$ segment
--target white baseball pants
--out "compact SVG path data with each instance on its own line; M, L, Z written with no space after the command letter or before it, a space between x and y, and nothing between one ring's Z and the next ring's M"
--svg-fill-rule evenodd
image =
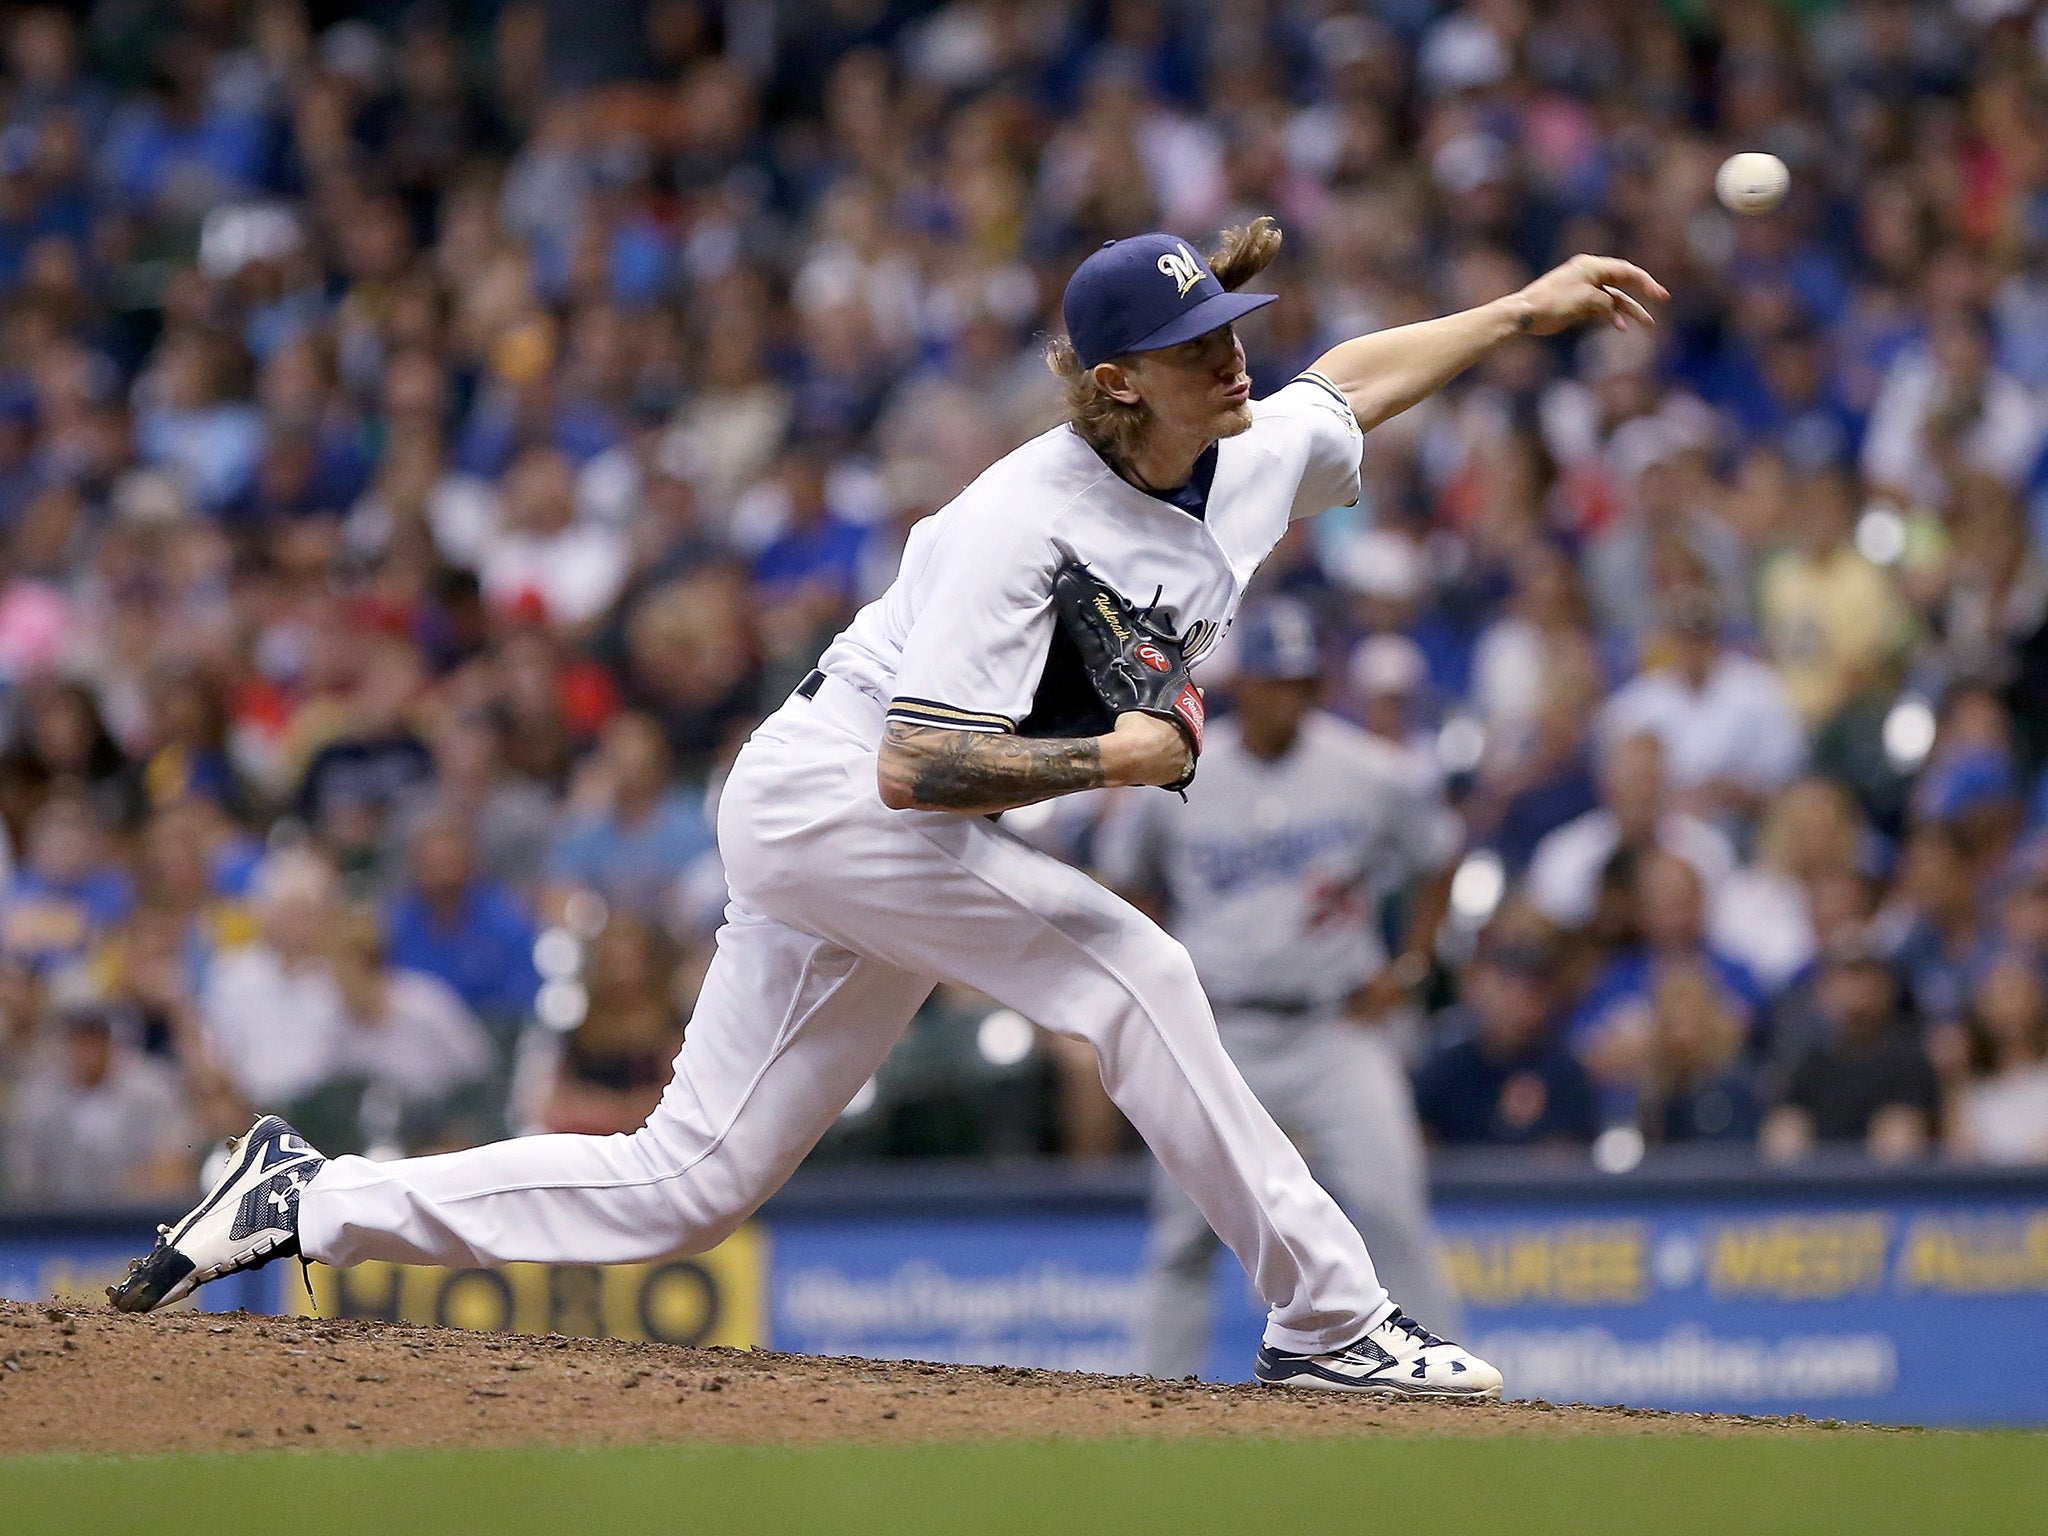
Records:
M1458 1304L1444 1270L1429 1215L1424 1147L1406 1067L1386 1033L1340 1017L1290 1017L1225 1007L1219 1017L1220 1038L1251 1089L1301 1150L1314 1176L1329 1189L1366 1238L1403 1311L1433 1331L1454 1336L1461 1326ZM1144 1318L1139 1340L1139 1364L1148 1375L1174 1380L1200 1372L1210 1346L1216 1238L1199 1207L1162 1171L1154 1183Z
M641 1261L708 1250L738 1227L779 1187L877 1068L937 981L950 978L1096 1048L1105 1088L1238 1258L1272 1309L1265 1337L1278 1348L1311 1353L1349 1344L1392 1309L1362 1239L1231 1065L1186 951L1147 918L1082 873L1027 846L983 817L889 810L880 803L875 772L884 708L849 684L829 678L814 699L792 698L744 746L723 791L717 832L733 899L670 1086L648 1124L630 1136L536 1136L454 1153L383 1163L347 1156L328 1161L301 1196L302 1251L328 1265L374 1260L475 1267L515 1261L598 1263Z

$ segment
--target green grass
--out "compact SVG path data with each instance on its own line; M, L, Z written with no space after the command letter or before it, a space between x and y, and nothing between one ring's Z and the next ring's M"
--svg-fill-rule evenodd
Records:
M275 1452L135 1457L46 1456L0 1462L0 1529L12 1536L183 1536L189 1532L340 1536L478 1532L488 1536L620 1536L639 1531L740 1536L746 1533L1092 1533L1317 1532L1657 1533L1795 1533L1800 1536L2048 1532L2048 1435L1900 1435L1889 1436L1454 1440L1021 1442L888 1448L736 1449L686 1446L375 1453Z

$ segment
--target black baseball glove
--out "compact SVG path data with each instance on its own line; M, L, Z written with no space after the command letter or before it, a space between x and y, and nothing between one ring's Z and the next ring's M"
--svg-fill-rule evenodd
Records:
M1097 578L1080 562L1070 561L1054 574L1053 599L1060 632L1073 647L1084 674L1103 710L1112 718L1132 710L1170 720L1180 728L1190 748L1189 770L1178 782L1163 787L1181 791L1193 779L1203 737L1205 713L1202 697L1191 681L1180 641L1171 628L1158 624Z

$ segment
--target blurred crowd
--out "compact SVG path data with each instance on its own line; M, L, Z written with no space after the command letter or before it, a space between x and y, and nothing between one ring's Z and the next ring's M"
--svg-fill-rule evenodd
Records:
M1492 299L1575 249L1627 255L1674 292L1658 330L1516 343L1367 441L1362 502L1298 526L1260 578L1322 620L1329 705L1404 748L1466 826L1436 971L1407 1023L1425 1128L1441 1144L1738 1141L1785 1159L1830 1142L1888 1155L2048 1160L2048 8L2020 0L1372 0L475 0L169 0L6 11L0 131L0 1189L26 1204L153 1198L194 1180L199 1148L258 1106L290 1110L327 1151L425 1149L518 1131L630 1129L663 1088L723 899L710 819L721 765L892 570L906 529L1060 410L1041 352L1067 272L1104 238L1161 226L1193 239L1268 212L1287 232L1272 305L1243 330L1260 395L1344 337ZM942 994L834 1138L853 1152L1087 1150L1118 1141L1067 1052L976 999ZM1736 148L1783 156L1794 190L1779 212L1736 219L1712 203L1713 168ZM1094 806L1048 829L1085 861Z

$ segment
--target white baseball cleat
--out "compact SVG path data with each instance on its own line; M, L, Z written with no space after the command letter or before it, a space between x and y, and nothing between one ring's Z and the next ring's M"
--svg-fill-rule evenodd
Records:
M158 1241L149 1255L132 1263L127 1278L107 1291L110 1302L120 1311L147 1312L180 1300L204 1283L299 1253L297 1226L299 1195L326 1160L279 1116L262 1116L245 1136L229 1143L231 1155L225 1172L203 1201L176 1225L160 1227Z
M1504 1384L1499 1370L1456 1345L1430 1333L1398 1310L1350 1346L1320 1354L1294 1354L1261 1344L1255 1363L1255 1376L1263 1384L1412 1398L1491 1400L1500 1398Z

